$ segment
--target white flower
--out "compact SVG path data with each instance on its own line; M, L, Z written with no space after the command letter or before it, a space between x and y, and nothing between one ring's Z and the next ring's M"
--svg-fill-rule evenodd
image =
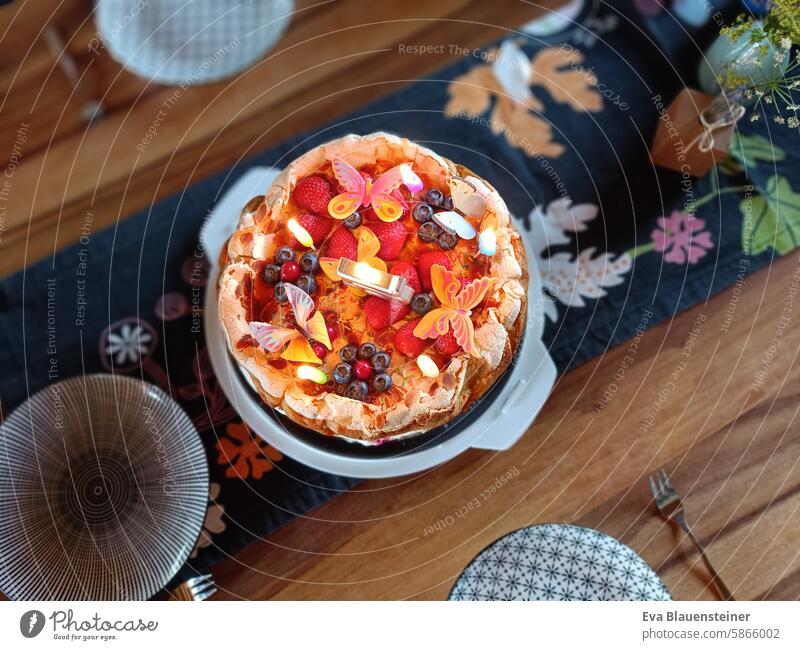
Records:
M792 45L792 41L791 40L788 36L783 36L780 42L782 48L788 50L790 49Z
M764 102L768 104L772 104L772 97L770 96L765 96L763 99Z
M106 352L109 356L113 356L116 364L135 363L147 352L148 348L147 344L151 342L152 336L139 324L124 323L117 332L109 331L106 337Z
M212 535L222 533L226 528L226 524L222 518L226 509L222 504L217 502L221 489L219 484L212 482L209 487L209 504L202 530L190 557L195 559L200 549L208 547L212 544Z
M775 57L775 62L779 64L783 62L785 57L784 56L783 52L775 52L774 59Z
M800 120L799 121L797 117L794 116L787 119L787 126L791 128L798 128L799 125L800 127Z
M785 123L785 119L781 116L779 115L775 115L774 117L774 121L779 124L783 124Z
M760 115L756 113L753 113L750 118L750 121L753 122L758 121L760 117Z

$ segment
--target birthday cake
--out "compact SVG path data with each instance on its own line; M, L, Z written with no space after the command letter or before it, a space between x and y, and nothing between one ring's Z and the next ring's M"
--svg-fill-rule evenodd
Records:
M348 135L313 149L287 166L264 195L253 199L242 210L237 228L220 254L219 312L229 351L264 403L277 409L299 424L323 434L376 442L427 431L456 417L493 386L507 369L521 340L526 314L528 276L524 248L504 202L491 185L465 168L411 141L382 132L364 136Z

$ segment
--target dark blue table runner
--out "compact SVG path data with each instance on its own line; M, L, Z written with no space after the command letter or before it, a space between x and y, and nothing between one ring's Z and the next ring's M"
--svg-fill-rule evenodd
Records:
M209 367L199 318L206 268L196 238L205 214L230 184L252 165L281 165L322 142L349 132L391 131L426 144L491 181L542 246L536 251L548 296L546 340L561 372L634 335L638 328L655 323L705 298L792 249L800 226L796 148L785 145L797 132L769 123L769 115L740 125L736 156L748 163L732 162L691 184L694 212L686 210L687 196L681 175L652 168L647 152L658 118L656 95L668 102L683 85L693 83L692 67L702 46L714 33L713 23L686 32L669 17L643 19L626 3L587 2L577 24L564 32L547 35L509 34L502 53L522 53L534 69L524 103L510 101L493 75L494 46L473 53L444 70L325 127L290 140L102 232L94 232L89 218L82 241L0 283L1 401L5 413L50 382L87 372L123 372L157 383L170 392L193 417L208 450L212 487L206 526L191 567L201 570L355 484L352 479L326 475L295 463L250 434L225 399ZM777 154L768 153L770 140L778 145Z

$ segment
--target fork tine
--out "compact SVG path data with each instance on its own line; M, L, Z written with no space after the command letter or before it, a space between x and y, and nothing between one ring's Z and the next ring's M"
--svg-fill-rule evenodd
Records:
M666 490L674 490L674 488L665 470L662 467L661 472Z
M659 496L659 492L656 486L656 485L653 474L649 477L649 481L652 494L654 499L658 500Z
M217 592L217 587L211 584L208 588L193 594L195 600L202 601L207 599Z
M205 574L190 578L184 583L191 589L201 585L201 583L205 583L212 580L211 574Z

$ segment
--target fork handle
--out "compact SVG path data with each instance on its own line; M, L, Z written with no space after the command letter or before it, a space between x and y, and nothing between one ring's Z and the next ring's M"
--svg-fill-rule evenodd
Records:
M705 551L702 545L686 522L682 513L676 513L674 519L689 537L699 552L706 566L712 577L716 589L723 600L734 601L735 599L730 591L712 564Z

